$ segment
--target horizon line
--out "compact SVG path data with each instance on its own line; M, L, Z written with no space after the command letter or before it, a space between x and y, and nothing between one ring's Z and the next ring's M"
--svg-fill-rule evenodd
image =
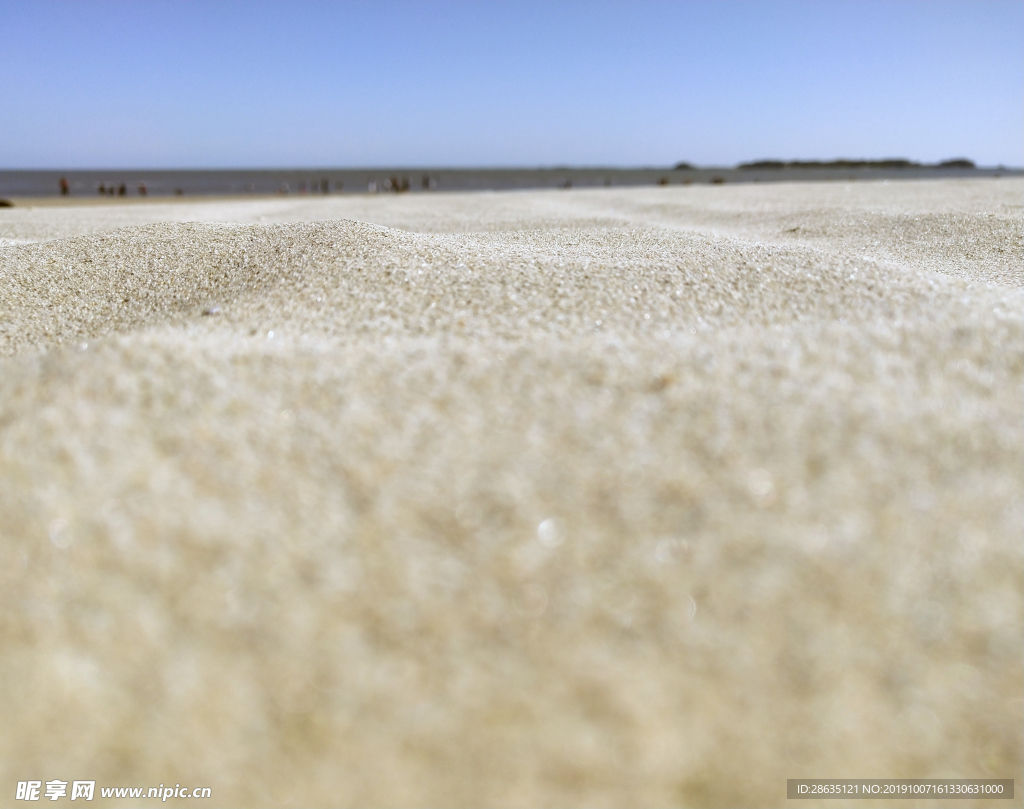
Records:
M222 171L227 172L257 171L262 172L315 171L705 171L773 171L816 167L827 168L836 163L864 163L864 166L834 166L841 169L862 168L879 168L868 164L901 161L906 161L908 169L929 168L959 168L955 166L944 166L945 161L930 163L912 161L906 158L854 159L841 158L834 160L788 160L766 159L728 165L703 165L683 163L672 165L571 165L563 164L541 165L475 165L383 164L364 166L352 165L232 166L137 166L117 167L111 166L65 167L42 166L26 167L0 167L0 172L122 172L126 171L181 172L187 171L204 172ZM977 165L968 168L982 170L1024 170L1024 165L1017 166L1001 164ZM758 163L774 163L782 165L770 166L749 165Z

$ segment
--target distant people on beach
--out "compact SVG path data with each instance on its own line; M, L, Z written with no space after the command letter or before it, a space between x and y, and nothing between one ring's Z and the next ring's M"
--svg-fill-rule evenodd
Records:
M127 189L126 184L122 182L119 186L117 190L118 196L127 196Z
M101 182L98 186L97 189L99 195L104 196L106 195L106 184Z
M148 193L147 185L143 182L141 182L138 187L138 191L139 195L145 197Z
M69 184L66 177L61 177L59 182L60 186L60 192L62 196L68 196L70 192Z

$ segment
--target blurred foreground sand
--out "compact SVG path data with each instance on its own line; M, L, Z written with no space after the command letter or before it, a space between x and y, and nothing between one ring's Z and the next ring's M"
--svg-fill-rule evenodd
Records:
M0 791L24 779L96 779L100 786L210 785L216 806L782 806L787 777L1019 777L1024 759L1024 563L1024 335L1020 179L287 199L0 210Z

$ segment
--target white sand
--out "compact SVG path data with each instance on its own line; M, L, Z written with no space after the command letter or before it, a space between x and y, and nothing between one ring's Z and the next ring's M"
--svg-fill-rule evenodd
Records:
M1024 361L1022 181L1009 179L365 197L0 210L0 790L26 779L96 779L99 786L210 785L217 806L540 806L783 805L787 777L1018 777L1024 764L1024 559Z

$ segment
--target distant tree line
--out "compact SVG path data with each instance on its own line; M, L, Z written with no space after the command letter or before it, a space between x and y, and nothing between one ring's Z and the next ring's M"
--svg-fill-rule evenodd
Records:
M813 169L893 169L916 168L971 169L977 168L973 161L965 158L956 158L933 164L926 164L899 158L876 160L855 160L841 159L830 161L801 161L763 160L737 164L736 170ZM674 165L673 170L697 170L699 167L687 162L681 162Z
M859 160L842 159L831 161L796 161L764 160L739 164L736 168L748 170L787 169L895 169L928 167L972 169L976 167L974 162L965 158L957 158L934 164L925 164L905 159Z

